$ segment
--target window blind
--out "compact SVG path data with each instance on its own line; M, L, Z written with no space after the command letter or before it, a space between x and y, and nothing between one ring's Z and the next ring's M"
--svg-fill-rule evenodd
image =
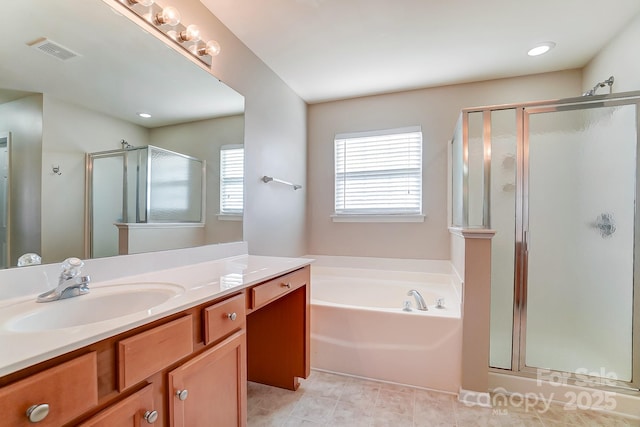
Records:
M420 127L413 127L372 132L338 134L335 138L335 211L336 215L363 214L382 215L405 214L421 214L422 208L422 133Z
M221 147L220 156L220 214L237 215L242 215L243 211L243 197L244 163L244 149L242 145L226 145Z

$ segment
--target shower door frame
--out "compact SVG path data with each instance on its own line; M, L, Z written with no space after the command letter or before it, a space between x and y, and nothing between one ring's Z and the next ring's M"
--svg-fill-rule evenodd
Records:
M115 157L121 157L123 165L123 192L122 215L123 222L128 222L128 157L131 152L139 153L140 148L135 148L131 149L120 149L86 154L85 165L85 239L84 246L85 258L93 258L93 240L94 236L93 211L93 201L94 197L93 186L93 176L94 160L97 159ZM136 216L139 214L136 208Z
M11 217L11 199L12 193L11 189L12 181L11 177L12 173L12 132L0 132L0 140L2 140L6 143L7 159L7 177L3 184L5 187L5 200L4 205L0 207L0 208L5 210L4 216L5 218L5 224L2 225L5 227L6 234L5 238L6 250L5 255L0 268L7 268L11 267L11 251L12 247L11 236L11 228L12 224Z
M607 95L585 98L574 98L557 102L524 104L516 108L517 132L517 143L516 156L517 160L516 191L516 224L514 296L514 314L511 370L529 377L537 377L539 367L526 366L526 348L528 271L529 199L528 195L530 166L529 161L529 115L534 114L581 110L628 105L636 105L636 165L635 174L636 178L634 208L633 282L632 323L632 374L630 382L615 380L615 389L622 388L637 391L640 387L640 314L640 233L640 217L637 204L640 200L640 185L638 185L638 177L640 169L640 92L630 92L628 93ZM584 379L583 375L578 379L574 373L570 373L569 381L574 383Z

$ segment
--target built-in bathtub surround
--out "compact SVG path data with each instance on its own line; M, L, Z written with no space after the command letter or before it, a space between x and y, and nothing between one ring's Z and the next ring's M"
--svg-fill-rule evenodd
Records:
M455 393L459 391L461 374L462 325L460 306L460 283L455 280L449 261L402 260L394 259L310 256L316 260L312 266L311 324L311 364L317 369ZM427 304L427 310L418 309L412 290L417 291Z

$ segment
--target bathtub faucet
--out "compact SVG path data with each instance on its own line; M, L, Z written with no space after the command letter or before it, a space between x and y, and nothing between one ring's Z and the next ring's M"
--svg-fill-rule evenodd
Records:
M409 296L413 296L415 298L416 302L417 309L423 311L427 311L428 309L424 299L420 293L417 290L413 289L409 291L407 295Z

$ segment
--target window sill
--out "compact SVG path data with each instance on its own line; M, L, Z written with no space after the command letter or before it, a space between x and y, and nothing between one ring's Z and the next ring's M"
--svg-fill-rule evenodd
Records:
M243 215L241 214L218 214L216 218L220 221L242 221L243 219Z
M421 214L410 214L402 215L404 214L392 215L368 215L364 214L342 215L335 214L331 216L333 222L358 222L362 223L366 222L373 223L401 223L420 222L424 222L425 215Z

